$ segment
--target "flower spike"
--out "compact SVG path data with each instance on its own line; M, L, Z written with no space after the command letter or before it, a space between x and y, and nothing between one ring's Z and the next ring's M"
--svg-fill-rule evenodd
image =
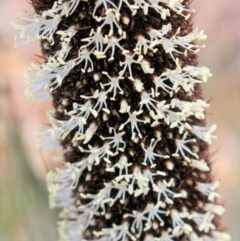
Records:
M47 174L50 208L62 208L58 228L60 241L229 241L231 236L221 231L218 220L225 210L216 200L220 196L216 191L221 183L213 180L211 162L208 147L214 138L215 124L209 127L205 125L206 108L210 105L202 97L201 84L206 83L212 75L207 67L197 65L197 52L206 45L199 43L207 38L202 30L192 28L192 15L195 11L190 8L191 0L56 0L50 1L32 0L33 12L19 16L28 22L25 26L13 25L18 35L15 39L17 45L40 40L45 62L40 64L32 63L25 76L27 86L25 91L29 99L39 102L51 99L55 110L49 113L49 125L41 125L38 130L39 148L45 149L61 147L63 151L63 160L60 166Z

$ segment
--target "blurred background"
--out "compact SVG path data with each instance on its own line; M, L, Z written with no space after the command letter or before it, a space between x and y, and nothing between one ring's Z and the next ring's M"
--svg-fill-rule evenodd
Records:
M53 165L49 158L54 153L37 151L35 131L38 123L47 123L46 111L51 108L51 103L36 105L26 100L24 93L24 83L23 76L31 61L41 61L37 55L41 53L37 43L28 44L15 49L13 41L14 37L12 23L22 23L16 17L19 12L29 11L30 7L26 0L0 0L0 241L57 241L56 221L57 217L56 211L48 209L47 193L45 183L45 173ZM219 191L222 195L221 202L225 203L226 211L222 219L223 226L228 228L233 241L240 241L240 113L240 0L220 0L216 1L202 0L194 0L192 6L197 10L194 25L204 30L208 37L205 43L207 48L200 51L200 64L210 68L213 76L208 83L204 85L205 100L211 100L211 107L208 111L207 118L208 124L217 123L218 129L216 133L218 137L210 148L213 155L215 178L221 180L221 187Z

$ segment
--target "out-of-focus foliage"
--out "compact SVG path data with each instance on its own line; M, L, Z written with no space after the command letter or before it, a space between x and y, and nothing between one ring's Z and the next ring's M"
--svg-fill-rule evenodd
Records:
M0 161L0 241L52 241L57 239L55 224L56 220L55 213L49 210L48 204L46 187L44 182L37 179L29 165L24 149L22 145L19 133L19 124L12 120L6 119L0 109Z

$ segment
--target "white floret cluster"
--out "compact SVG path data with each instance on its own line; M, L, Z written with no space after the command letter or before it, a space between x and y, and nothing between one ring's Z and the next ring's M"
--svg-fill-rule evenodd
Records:
M205 45L198 45L194 42L206 39L206 35L197 29L186 35L180 35L180 28L169 37L172 30L171 24L164 24L161 29L146 29L146 36L137 35L134 49L125 49L123 43L128 37L123 27L129 25L131 16L121 15L122 6L128 7L134 17L141 9L147 19L149 9L154 9L162 20L166 20L172 12L183 17L183 21L188 19L194 11L188 9L182 0L120 0L117 4L109 0L96 0L92 16L98 24L97 28L90 29L88 37L81 39L82 44L75 59L66 60L72 47L69 43L79 29L74 25L65 30L58 30L58 26L63 19L74 13L85 0L67 0L65 1L55 1L52 8L41 13L24 14L20 16L29 22L27 26L13 25L19 33L15 43L20 44L37 40L47 40L51 46L55 44L54 35L60 35L61 48L43 64L31 64L25 77L27 84L26 93L30 99L40 102L51 98L51 93L59 88L76 66L81 66L81 74L94 72L93 56L98 60L114 61L122 68L115 77L103 70L101 74L93 74L94 81L100 81L100 88L93 90L91 94L80 95L81 103L73 102L71 110L64 110L68 119L60 121L51 117L51 127L42 125L39 130L40 148L54 148L73 132L72 144L86 157L73 163L67 162L62 167L48 173L47 179L50 196L50 207L63 207L62 220L59 224L60 241L77 241L81 240L100 241L140 240L149 241L175 241L182 235L186 235L188 241L230 241L230 236L225 233L217 231L213 221L216 216L222 215L224 208L214 202L220 196L216 191L220 182L206 183L197 182L196 187L197 191L208 198L208 203L203 204L204 212L200 213L183 207L180 211L174 205L175 199L185 199L192 194L185 190L173 191L176 185L174 178L169 179L167 172L162 170L153 171L161 160L167 160L167 170L174 171L174 160L181 158L187 169L194 169L204 173L210 170L207 161L200 159L197 148L191 146L199 140L211 143L216 125L209 127L192 125L189 119L194 118L200 120L205 118L205 110L210 105L201 99L193 101L182 100L175 97L180 89L191 97L197 84L206 83L211 74L207 67L181 66L180 56L187 56L189 51L196 53ZM112 228L106 227L93 231L94 239L86 239L85 230L96 225L95 218L103 216L105 220L111 219L112 213L108 211L117 203L124 205L129 196L146 196L151 192L155 193L157 198L146 206L142 211L134 210L124 214L121 225L112 224ZM122 95L118 115L127 114L128 118L116 127L110 126L108 131L109 135L100 137L104 144L100 147L89 144L98 129L97 121L89 121L90 117L103 116L103 120L107 121L112 112L109 106L110 101L115 102L118 95ZM175 140L175 152L166 154L155 146L163 140L158 133L148 144L144 144L144 137L140 127L149 124L154 128L162 123L178 131L178 136ZM115 178L105 183L98 193L85 193L83 186L79 181L83 172L87 172L85 180L91 180L91 171L104 163L106 172L115 173ZM175 68L169 69L158 75L145 56L149 50L154 55L161 47L175 63ZM141 166L130 162L127 151L126 129L131 130L131 140L142 148L144 155ZM124 96L124 90L120 84L127 79L131 81L141 100L138 107L131 105ZM133 66L139 66L144 74L151 74L154 86L147 92L141 79L135 77ZM116 62L115 53L121 49L123 61ZM153 236L149 230L163 229L160 236ZM168 100L157 101L157 98L164 91ZM166 216L171 220L172 226L165 228ZM98 16L99 7L105 8L104 14ZM105 36L102 30L106 27L110 30ZM102 75L109 81L101 82ZM77 193L80 199L74 197L73 192ZM198 231L205 234L199 236ZM111 162L117 158L118 162Z

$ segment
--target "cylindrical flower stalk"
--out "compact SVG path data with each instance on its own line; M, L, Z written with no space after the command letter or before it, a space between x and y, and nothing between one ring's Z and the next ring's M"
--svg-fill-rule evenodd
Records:
M201 31L192 28L191 17L194 11L189 8L190 0L67 0L60 1L45 0L32 0L33 13L20 15L30 23L25 26L13 25L20 33L16 40L18 44L40 40L45 63L31 65L26 75L27 87L26 92L30 99L38 101L52 99L55 110L49 114L51 126L40 126L40 148L53 148L61 144L65 161L62 167L48 173L47 178L51 207L62 207L59 231L61 241L128 241L230 241L229 235L220 230L218 219L225 209L215 201L219 196L216 190L220 184L212 179L208 147L211 143L216 125L205 127L205 109L210 106L202 97L201 83L205 83L211 74L207 67L198 67L197 52L205 46L197 43L205 39L206 35Z

